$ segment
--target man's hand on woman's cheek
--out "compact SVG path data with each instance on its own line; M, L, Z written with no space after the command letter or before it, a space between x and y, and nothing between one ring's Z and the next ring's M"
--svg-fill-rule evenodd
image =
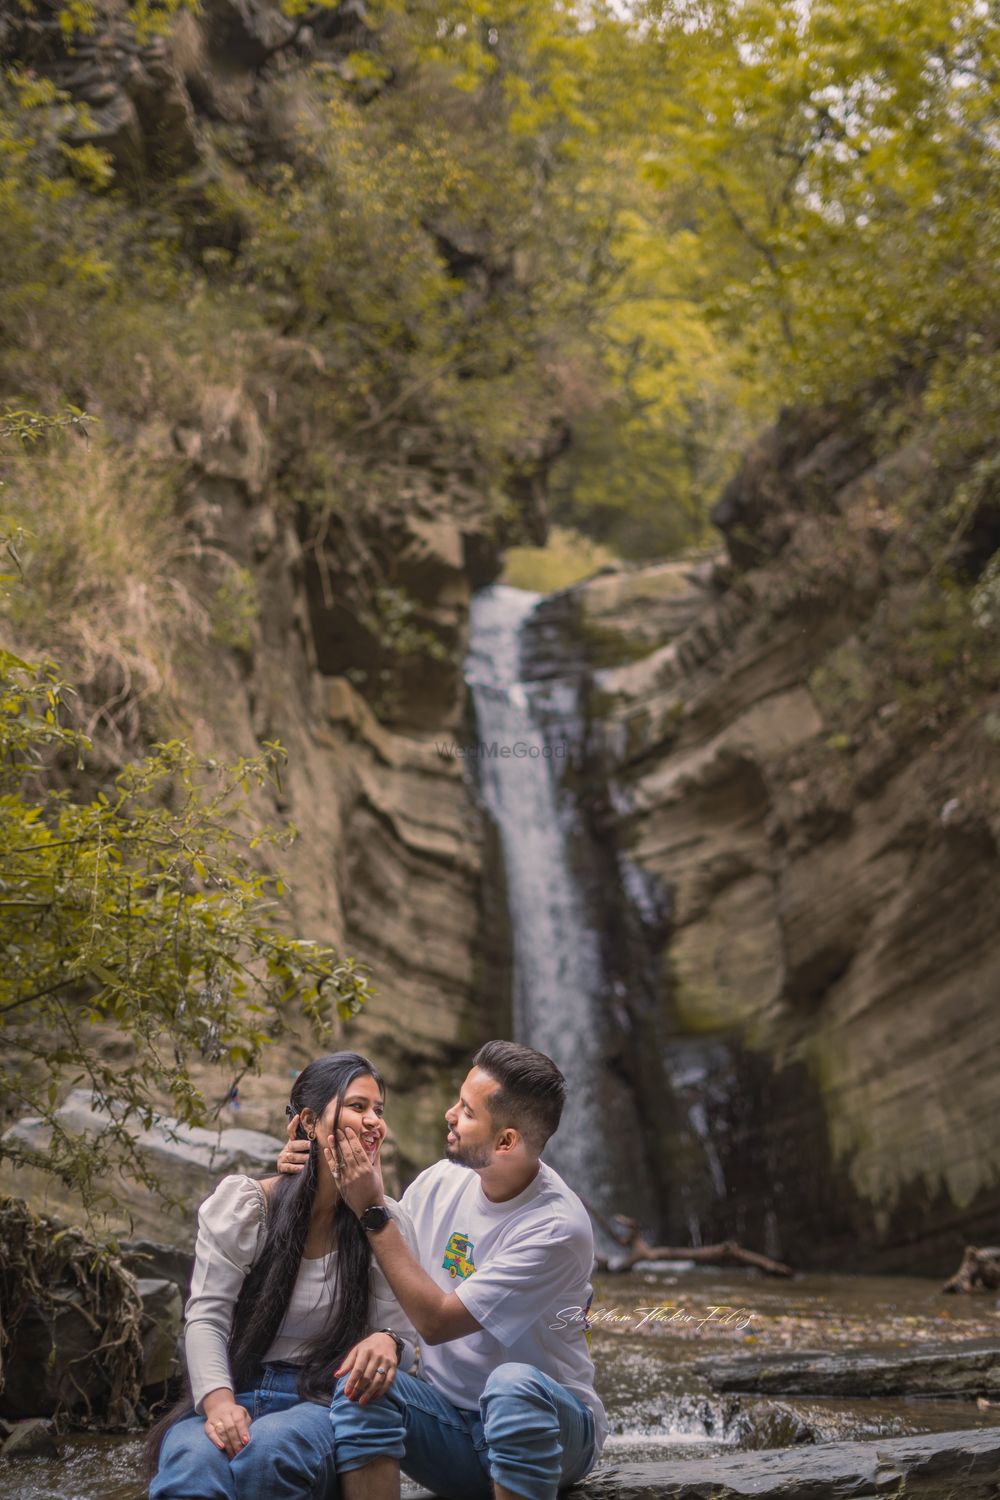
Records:
M277 1168L280 1173L294 1174L303 1170L307 1163L312 1144L308 1139L301 1139L296 1136L300 1117L296 1114L289 1122L287 1128L288 1139L277 1159Z

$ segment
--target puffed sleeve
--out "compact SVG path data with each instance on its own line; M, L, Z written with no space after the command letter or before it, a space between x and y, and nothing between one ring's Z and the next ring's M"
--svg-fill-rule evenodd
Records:
M233 1388L228 1353L234 1307L242 1286L262 1244L267 1202L258 1182L242 1174L225 1177L200 1208L190 1296L185 1309L184 1352L196 1411L202 1413L204 1396L218 1388Z
M410 1370L414 1363L418 1336L412 1324L393 1293L384 1274L373 1257L372 1262L372 1300L369 1318L369 1332L389 1328L400 1336L404 1346L399 1368L405 1372ZM416 1237L412 1219L397 1201L387 1196L384 1200L393 1220L397 1225L412 1255L419 1260Z

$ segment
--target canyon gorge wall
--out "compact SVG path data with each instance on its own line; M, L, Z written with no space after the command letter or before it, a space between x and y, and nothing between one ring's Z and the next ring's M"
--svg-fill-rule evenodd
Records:
M933 633L921 638L911 607L915 568L902 498L935 479L919 443L875 458L847 412L790 412L751 449L713 513L729 547L717 558L608 572L547 601L549 635L590 685L586 786L594 835L618 864L625 891L643 883L632 909L645 932L632 973L648 973L649 951L659 956L652 1001L634 986L631 1053L644 1058L646 1126L657 1138L662 1233L670 1244L735 1237L801 1265L947 1271L967 1243L993 1243L1000 1228L1000 1117L995 1079L1000 1043L1000 749L996 736L997 662L969 693Z

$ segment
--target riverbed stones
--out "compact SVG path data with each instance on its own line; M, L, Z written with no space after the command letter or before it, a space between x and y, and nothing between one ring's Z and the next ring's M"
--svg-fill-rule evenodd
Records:
M1000 1397L1000 1340L969 1340L961 1344L897 1351L799 1351L793 1355L778 1353L701 1361L694 1367L720 1392L742 1391L780 1395L873 1396L898 1395L927 1395L967 1397Z

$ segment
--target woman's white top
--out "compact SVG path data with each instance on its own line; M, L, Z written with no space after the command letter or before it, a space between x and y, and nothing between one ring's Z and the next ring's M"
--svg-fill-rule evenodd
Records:
M204 1396L216 1388L234 1388L227 1354L234 1310L243 1282L263 1247L268 1202L260 1183L246 1175L227 1175L200 1207L191 1292L185 1310L184 1349L196 1412L202 1413ZM337 1251L317 1259L302 1259L286 1314L263 1360L297 1363L304 1357L305 1347L326 1323L333 1293ZM368 1333L389 1327L405 1341L399 1368L406 1370L412 1366L417 1336L373 1256L371 1271ZM396 1201L386 1196L385 1203L415 1258L418 1252L411 1219Z

